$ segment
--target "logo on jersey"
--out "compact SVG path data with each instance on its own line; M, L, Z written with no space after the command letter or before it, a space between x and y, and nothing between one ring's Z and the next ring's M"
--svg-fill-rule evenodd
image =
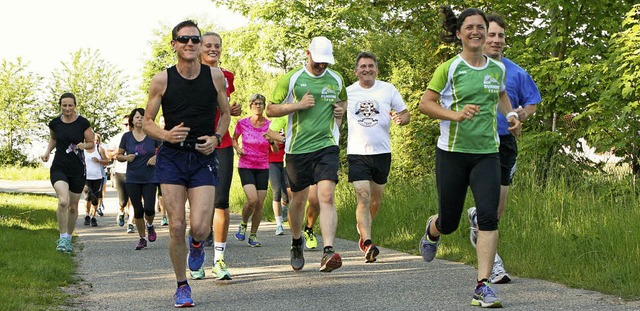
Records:
M368 127L376 126L378 123L378 119L377 117L380 113L377 102L370 100L364 100L366 101L361 101L357 103L355 114L357 121L361 126Z
M321 100L332 103L336 102L337 96L337 91L333 88L337 88L337 86L328 85L324 87L323 88L321 92Z
M485 93L499 93L500 86L500 82L495 78L487 74L484 78L484 87Z

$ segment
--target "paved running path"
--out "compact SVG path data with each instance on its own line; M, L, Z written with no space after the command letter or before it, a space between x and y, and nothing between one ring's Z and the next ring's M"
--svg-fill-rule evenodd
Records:
M335 247L343 258L343 267L331 273L319 273L321 250L305 251L306 266L299 272L294 272L289 264L290 231L285 229L285 236L274 236L275 224L263 221L258 234L263 246L259 248L252 248L232 237L239 222L239 215L232 215L228 245L225 258L234 280L228 281L217 281L211 277L211 248L207 249L207 276L204 280L190 281L196 306L200 310L424 310L475 310L470 304L476 270L472 266L437 259L427 264L418 256L382 248L377 263L366 264L356 242L336 239ZM75 258L78 264L78 276L82 281L68 290L79 295L71 308L81 310L174 310L172 297L176 286L168 254L168 227L158 227L158 240L142 251L133 250L139 235L126 233L125 227L119 227L115 221L117 201L114 188L107 188L106 215L98 219L99 227L89 227L82 224L84 211L78 220ZM562 285L539 280L514 277L512 284L494 285L506 308L521 310L640 310L639 302L625 303L617 298L590 291L568 288ZM9 182L0 180L0 192L13 192L18 191L52 193L49 182Z

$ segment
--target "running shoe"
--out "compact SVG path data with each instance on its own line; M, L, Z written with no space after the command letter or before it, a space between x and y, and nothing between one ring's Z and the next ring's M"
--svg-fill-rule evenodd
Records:
M298 271L302 269L304 266L305 262L303 253L303 249L302 245L292 245L291 248L291 265L294 270L294 271Z
M148 236L149 242L155 242L157 238L157 234L154 226L152 225L151 227L147 226Z
M198 247L195 247L193 243L193 239L190 235L189 240L189 245L188 264L190 271L196 271L200 269L205 259L204 243L200 242Z
M91 226L96 227L98 226L97 221L95 217L92 217L90 221L91 222Z
M320 271L323 272L330 272L339 268L342 266L341 256L332 249L329 251L325 252L321 260L321 266Z
M168 222L167 217L163 217L161 221L161 226L167 226L168 224Z
M122 225L123 227L125 222L124 219L124 214L119 214L117 219L118 221L118 225L122 227Z
M88 215L86 215L84 219L84 225L88 226L90 225L91 217Z
M67 244L68 240L65 238L59 238L57 241L57 243L56 250L63 253L71 253L67 251Z
M100 205L97 210L97 214L101 217L104 216L104 211L103 213L104 207L104 206L102 202L101 201L101 205Z
M242 224L238 227L238 232L235 234L235 238L240 241L244 241L246 237L246 232L247 226Z
M205 275L205 272L204 267L202 267L196 271L189 271L190 275L193 280L197 280L204 279Z
M128 233L133 233L135 232L135 228L133 224L128 224L127 234Z
M509 275L506 271L502 260L498 254L496 254L496 260L493 265L492 273L489 280L493 284L501 284L508 283L512 280L511 279Z
M147 247L147 242L145 238L140 238L139 242L138 243L135 248L135 250L141 250Z
M283 220L281 221L285 222L288 222L288 209L286 205L282 205L282 209L281 214Z
M275 233L275 235L282 235L284 234L284 230L282 225L277 225Z
M178 308L190 307L194 307L195 305L191 297L191 290L190 286L188 284L178 287L174 296L175 302L175 307Z
M467 214L470 225L470 241L475 249L477 241L478 235L477 212L476 207L472 207L467 210Z
M420 252L424 260L428 262L432 261L435 258L440 241L440 239L435 242L431 241L428 237L427 231L430 226L431 222L435 219L435 216L432 216L428 219L426 228L425 233L421 239L419 246Z
M310 231L306 230L302 232L305 240L305 245L307 249L316 249L318 244L317 241L317 240L313 232L314 231Z
M376 245L372 244L370 244L366 249L365 255L366 263L372 263L376 261L376 258L379 253L379 250Z
M495 294L492 288L490 287L488 282L484 282L475 288L472 299L471 304L475 306L480 306L484 308L502 308L502 303Z
M65 239L65 241L66 253L71 254L73 251L73 247L72 240L70 239Z
M228 271L225 263L223 259L218 259L215 263L213 267L212 272L216 275L216 279L219 280L232 280L231 275Z
M214 244L214 240L213 229L209 234L207 238L206 238L204 242L206 247L212 246Z
M252 247L260 247L261 245L261 244L257 238L258 237L254 234L251 234L248 240L248 244Z

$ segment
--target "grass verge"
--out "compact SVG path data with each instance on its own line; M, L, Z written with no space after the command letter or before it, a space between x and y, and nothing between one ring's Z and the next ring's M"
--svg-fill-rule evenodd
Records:
M58 238L55 208L58 200L50 196L0 193L0 260L0 292L4 293L0 310L51 310L52 306L61 306L66 304L69 295L64 293L61 288L75 282L75 264L71 256L59 253L55 249L55 243Z

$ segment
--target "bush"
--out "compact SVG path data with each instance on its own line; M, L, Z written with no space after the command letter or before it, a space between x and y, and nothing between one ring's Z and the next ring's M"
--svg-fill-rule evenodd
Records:
M0 166L20 166L37 167L38 163L35 161L29 161L26 155L21 152L20 150L14 149L9 146L6 146L0 149Z

